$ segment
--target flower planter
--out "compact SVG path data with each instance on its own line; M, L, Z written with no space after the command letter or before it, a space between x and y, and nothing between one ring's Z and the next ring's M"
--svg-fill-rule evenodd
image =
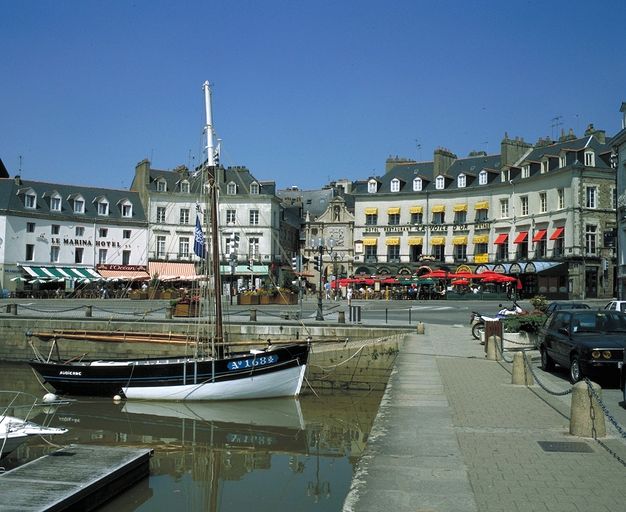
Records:
M297 295L293 294L283 295L280 294L274 297L273 296L272 304L287 305L292 305L297 304L298 300L298 299Z
M241 294L237 296L237 303L240 305L258 305L259 303L259 296L257 295L251 295Z
M518 332L507 332L503 333L503 349L511 351L520 350L530 347L537 348L538 336L536 333L530 333L523 331Z
M172 316L177 317L194 317L198 316L199 312L199 307L198 303L179 303L175 304L172 308Z
M266 305L271 303L271 297L268 295L262 295L260 296L259 297L259 301L258 303L262 305Z

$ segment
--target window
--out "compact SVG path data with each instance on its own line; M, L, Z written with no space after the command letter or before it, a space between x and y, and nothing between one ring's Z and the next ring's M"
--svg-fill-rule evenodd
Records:
M35 209L36 207L36 195L32 193L29 193L25 195L25 207L31 209Z
M413 191L422 191L423 183L422 179L418 177L415 177L413 181Z
M84 248L80 247L76 247L78 248L75 248L75 263L82 263L83 261Z
M29 233L34 233L35 229L35 223L33 222L27 222L26 225L26 232Z
M516 251L516 255L517 259L527 259L528 257L528 237L523 241L521 242L516 244L517 248Z
M558 198L558 209L564 209L565 207L565 190L562 188L557 190Z
M440 175L436 177L436 181L435 185L437 190L443 190L445 186L445 178L442 176Z
M466 186L466 175L462 174L460 174L457 179L457 187L460 188L465 188Z
M167 190L167 184L165 180L163 179L159 179L156 184L156 188L157 192L166 192Z
M164 207L157 207L156 212L156 222L159 223L165 223L166 219L166 208Z
M521 177L522 179L531 177L530 176L530 165L529 164L522 166L521 173Z
M584 160L585 166L589 166L591 167L595 166L595 153L592 151L586 151L584 154Z
M105 216L109 214L109 206L108 202L102 201L98 203L98 215Z
M85 209L85 205L84 200L80 199L75 199L74 202L74 213L84 213Z
M128 218L132 217L132 205L127 203L122 205L122 216Z
M250 225L258 225L259 223L259 210L250 210L250 214L249 217L250 221Z
M481 210L476 210L475 218L475 222L484 222L488 220L488 210L486 209L479 209Z
M529 201L528 196L522 196L520 197L521 215L526 217L529 213Z
M503 218L508 218L509 216L509 200L507 199L501 199L500 202L500 217Z
M107 260L107 249L101 248L98 251L98 263L101 264L106 264Z
M226 211L226 224L236 224L236 210L232 209L230 209Z
M566 166L566 157L565 155L561 155L560 157L559 155L559 167L562 168Z
M437 225L444 224L445 220L445 212L433 212L432 223Z
M558 237L554 240L553 251L553 256L556 257L560 257L564 255L564 231L561 231L561 232Z
M368 183L368 193L376 193L377 191L377 181L375 180L369 180Z
M483 171L485 170L479 172L479 185L486 185L488 182L488 175L487 171Z
M53 225L55 224L51 225L51 234L56 235L58 235L60 232L60 225Z
M467 221L467 212L465 211L456 211L454 214L454 223L457 224L465 224Z
M259 238L257 237L252 237L248 239L249 241L248 248L249 246L249 257L252 259L258 260L259 258Z
M131 230L123 230L123 239L130 239L131 237Z
M441 262L445 261L445 245L433 245L432 248L432 254L436 261L441 261Z
M25 253L25 260L28 261L34 261L34 244L26 244Z
M400 190L400 180L396 178L395 177L392 181L391 179L390 187L390 191L393 192L399 192Z
M420 257L423 253L423 247L420 243L420 245L410 245L409 248L410 252L409 256L411 262L418 262Z
M541 173L544 174L548 172L549 170L549 160L547 159L545 159L541 161Z
M129 250L123 250L122 253L122 265L128 265L130 264L131 256L131 251Z
M585 227L585 247L587 255L595 255L597 251L597 226L595 225L587 224Z
M586 189L586 201L585 206L588 208L597 208L597 188L594 186L587 186Z
M101 238L106 238L108 235L108 228L99 228L98 232L98 236Z
M180 237L179 240L179 253L178 257L181 258L188 258L190 254L190 242L188 237Z
M190 214L190 210L187 208L181 208L180 211L179 219L179 223L183 225L189 224Z
M189 193L190 191L190 185L188 181L182 181L180 184L180 192L183 193Z
M368 227L369 226L377 225L377 214L366 214L365 221L365 223Z
M237 186L234 182L230 182L227 186L227 191L225 192L229 195L235 195L237 192Z
M454 247L454 256L455 260L457 260L466 261L467 257L467 245L465 244L455 244Z
M400 223L400 214L389 214L388 217L388 224L391 225L399 225Z
M418 212L420 213L411 213L411 224L422 224L423 222L423 216L422 212Z
M510 181L510 170L508 169L503 169L501 172L501 182L505 183Z
M365 263L376 263L377 261L377 245L366 245L365 248L365 253L364 255L365 259Z
M536 242L535 243L535 258L545 258L547 253L547 243L545 237L543 239Z
M616 209L617 207L617 190L615 187L611 187L611 207L612 209Z
M474 254L487 254L488 252L488 244L486 243L476 243L474 247Z
M84 235L85 228L82 226L76 226L75 231L75 236L78 237L83 237Z
M496 258L496 260L500 260L500 261L509 259L508 258L508 241L505 242L505 243L497 245Z
M546 213L547 211L547 193L545 192L541 192L539 193L540 213Z
M390 262L400 262L400 245L388 245L387 248L387 261Z
M61 198L57 196L53 196L51 199L50 205L50 209L53 211L61 211Z
M250 184L250 194L254 195L258 195L260 191L260 188L258 183L256 182L254 182Z
M50 247L50 261L51 263L55 263L59 261L59 257L60 247L54 245Z
M157 235L156 246L156 258L159 259L164 259L166 255L166 238L165 236L159 235L158 237Z

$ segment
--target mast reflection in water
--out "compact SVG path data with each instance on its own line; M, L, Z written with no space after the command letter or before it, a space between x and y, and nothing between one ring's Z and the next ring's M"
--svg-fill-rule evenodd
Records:
M122 402L116 404L106 399L81 399L40 413L49 424L70 429L59 443L106 444L149 447L154 450L149 479L128 490L99 510L120 512L124 511L207 510L220 512L250 510L260 511L295 510L340 511L350 485L355 463L361 455L381 398L380 394L343 393L318 397L313 395L303 396L298 400L290 398L231 402ZM43 391L28 368L22 365L0 364L0 389L24 385L32 394L42 395ZM29 445L17 451L17 464L53 450L49 445Z

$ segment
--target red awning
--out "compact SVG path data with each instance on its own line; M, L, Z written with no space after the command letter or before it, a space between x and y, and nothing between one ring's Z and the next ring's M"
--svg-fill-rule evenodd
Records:
M527 231L523 231L519 233L518 234L516 238L515 237L514 243L517 244L522 243L526 241L528 236L528 232Z
M197 279L194 263L161 262L148 262L148 270L150 277L156 277L161 281L172 281L179 280L184 281Z
M494 244L498 245L506 243L508 238L508 234L503 233L498 235L494 242Z
M550 240L555 240L559 238L562 234L564 231L564 227L559 227L558 229L557 227L550 237Z
M533 238L533 242L537 242L542 240L545 238L547 230L545 229L541 229L536 232Z

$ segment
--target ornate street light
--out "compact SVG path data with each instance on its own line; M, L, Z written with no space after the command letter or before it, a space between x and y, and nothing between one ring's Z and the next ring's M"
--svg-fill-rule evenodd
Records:
M318 237L311 240L311 249L319 255L314 256L314 267L319 273L318 299L317 304L316 320L322 321L324 320L323 313L323 301L322 297L323 289L322 275L323 263L323 256L324 252L331 252L335 244L335 240L331 237L328 241L328 248L325 244L325 241L323 237Z

